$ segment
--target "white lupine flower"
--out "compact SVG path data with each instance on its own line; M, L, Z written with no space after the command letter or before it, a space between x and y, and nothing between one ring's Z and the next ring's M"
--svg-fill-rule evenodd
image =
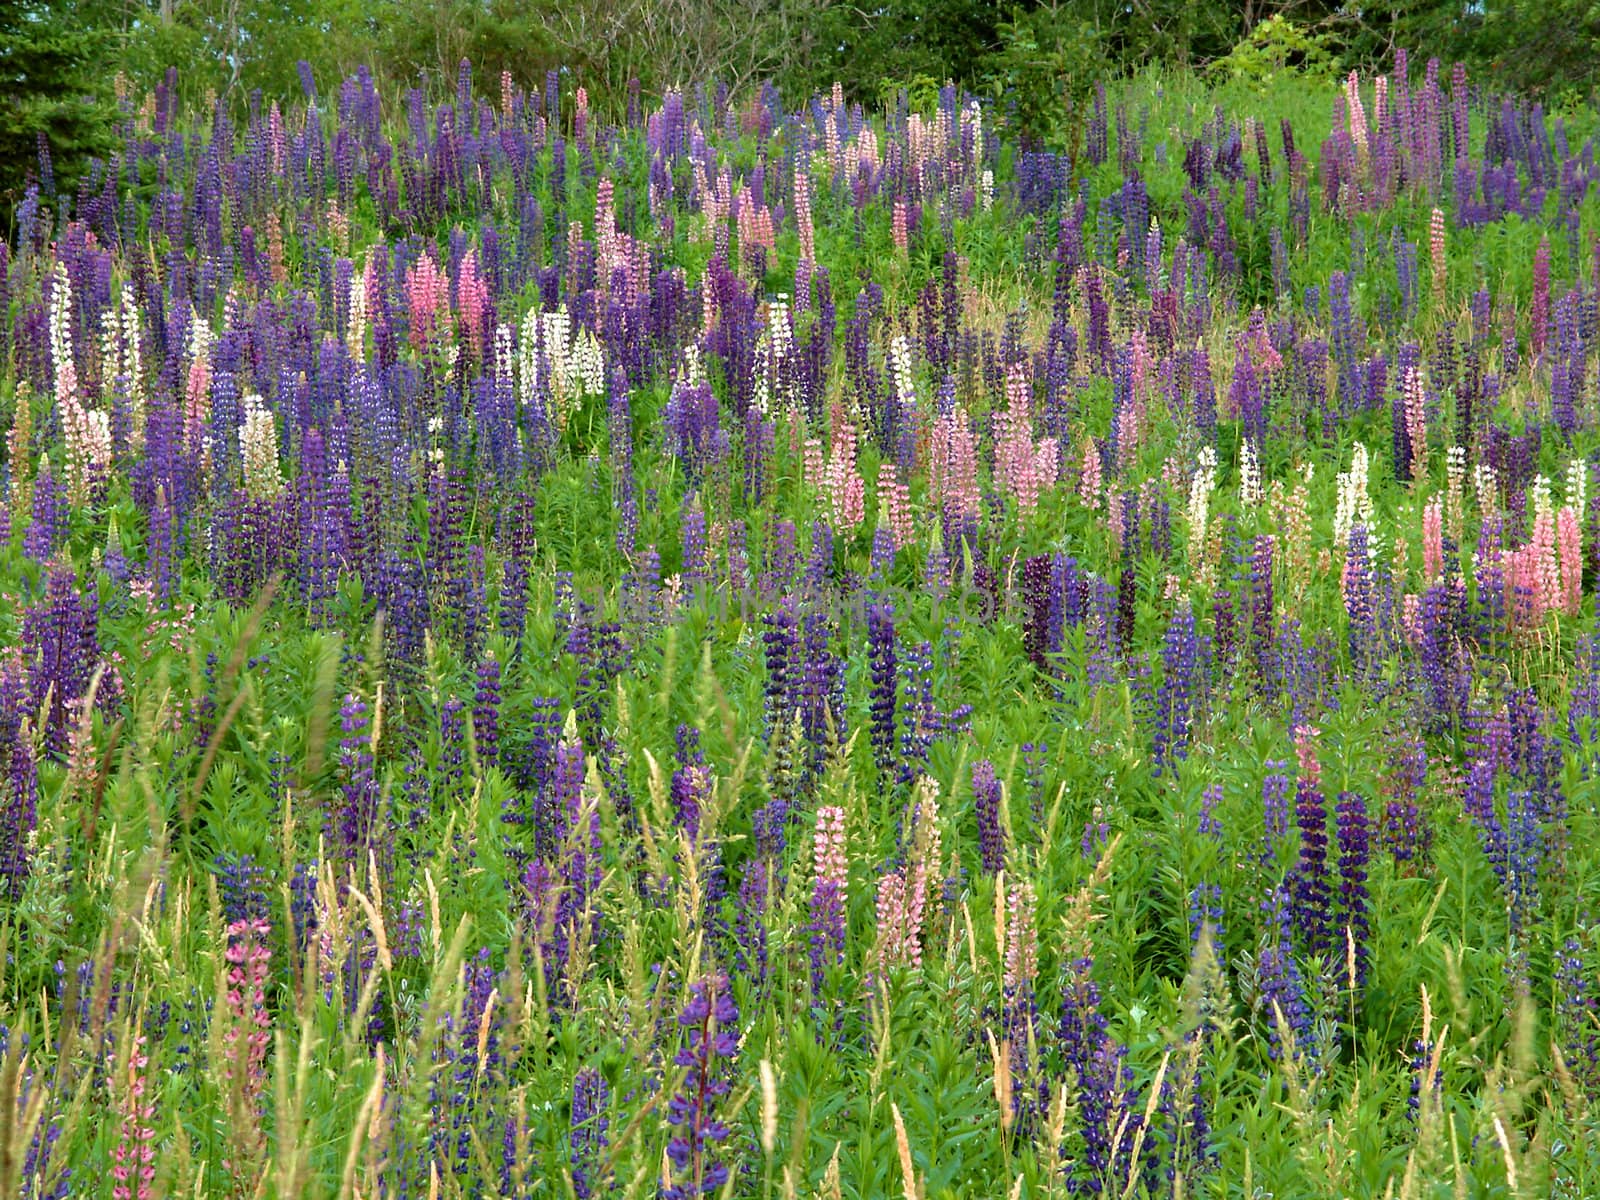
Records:
M1249 439L1244 439L1241 448L1240 477L1240 502L1243 507L1252 507L1260 503L1262 496L1259 463L1254 446Z
M888 351L888 366L896 401L905 408L915 407L916 397L911 371L911 363L909 346L904 335L898 335L892 339Z
M1535 519L1548 518L1553 520L1554 510L1551 493L1550 481L1546 476L1540 475L1534 479L1530 491Z
M256 499L270 499L278 494L282 486L277 431L274 417L259 394L251 393L243 398L244 419L239 430L240 445L246 492Z
M1214 449L1208 445L1201 449L1198 458L1199 465L1191 481L1188 502L1188 515L1190 526L1190 552L1192 558L1197 559L1203 554L1209 518L1209 500L1216 483L1217 461Z
M1481 512L1487 515L1498 511L1498 481L1493 467L1481 461L1474 465L1473 477L1474 489Z
M1350 470L1338 474L1334 527L1335 541L1342 546L1347 545L1351 528L1359 522L1368 530L1369 547L1375 545L1372 504L1368 489L1369 456L1365 444L1358 443L1353 452Z

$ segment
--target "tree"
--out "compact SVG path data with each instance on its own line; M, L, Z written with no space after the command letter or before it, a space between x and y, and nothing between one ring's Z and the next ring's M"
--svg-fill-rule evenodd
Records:
M20 3L0 3L0 215L9 230L14 210L30 182L37 183L42 198L69 197L91 158L109 152L116 110L109 94L107 74L98 65L108 48L108 39L98 25L81 21L78 7L66 0L24 0Z

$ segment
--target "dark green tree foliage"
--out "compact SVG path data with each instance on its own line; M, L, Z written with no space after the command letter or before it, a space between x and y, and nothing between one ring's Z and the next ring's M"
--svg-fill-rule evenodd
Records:
M81 9L63 0L0 1L0 221L9 229L12 213L30 181L38 184L42 198L68 197L92 158L107 153L116 112L110 96L110 76L104 69L110 38L101 26L81 20ZM41 138L49 151L41 157Z

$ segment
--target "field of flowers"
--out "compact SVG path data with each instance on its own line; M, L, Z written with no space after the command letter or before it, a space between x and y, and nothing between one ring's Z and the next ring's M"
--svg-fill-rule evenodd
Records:
M1553 115L1401 54L1392 74L1324 90L1285 77L1263 94L1157 74L1097 90L1074 159L1016 145L1003 106L947 90L924 111L704 90L641 98L612 126L560 75L540 94L462 71L454 94L380 97L365 74L242 119L177 104L176 83L126 101L122 149L64 205L43 168L0 255L0 483L0 1195L27 1197L1066 1197L1575 1197L1600 1195L1600 639L1600 205L1593 111Z

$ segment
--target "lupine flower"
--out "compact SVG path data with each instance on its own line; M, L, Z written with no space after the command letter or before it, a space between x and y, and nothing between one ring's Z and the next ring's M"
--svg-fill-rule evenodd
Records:
M971 774L977 820L982 867L985 874L993 874L1005 869L1005 842L1000 823L1001 783L996 777L994 766L989 760L980 760L973 765Z
M1296 1049L1302 1051L1309 1043L1312 1031L1312 1017L1301 972L1293 953L1290 930L1293 919L1286 890L1279 886L1262 906L1266 918L1257 955L1258 982L1265 1012L1272 1058L1278 1059L1283 1051L1279 1026L1279 1014L1296 1044Z
M1296 792L1296 818L1300 833L1300 855L1293 874L1293 905L1291 910L1293 926L1307 954L1314 956L1323 955L1333 948L1332 923L1327 857L1326 811L1321 791L1309 780L1301 779Z
M813 887L810 905L811 972L813 997L820 996L827 971L843 961L846 930L847 871L844 810L838 806L824 805L818 809L814 846Z
M477 671L477 683L473 712L473 734L479 760L487 767L499 765L500 694L501 667L499 663L492 655L480 662Z
M685 1200L719 1191L729 1177L729 1165L716 1158L718 1144L726 1140L731 1130L717 1115L718 1102L731 1090L730 1077L739 1050L738 1013L726 976L713 976L691 986L689 999L678 1019L686 1040L673 1061L688 1071L681 1088L668 1102L668 1121L677 1131L665 1151L672 1168L661 1181L663 1200Z
M113 1200L150 1200L155 1174L154 1118L155 1110L153 1101L145 1097L149 1082L147 1070L149 1060L145 1052L146 1036L135 1027L128 1059L125 1090L121 1098L121 1117L118 1140L112 1158Z
M1192 606L1185 600L1179 604L1169 623L1162 649L1162 681L1156 697L1153 761L1156 773L1167 770L1186 757L1192 728L1196 717L1204 675Z
M65 564L53 564L47 572L43 597L24 614L21 641L24 662L28 663L31 711L42 714L42 732L46 748L57 757L65 753L71 718L71 706L85 696L101 654L97 631L98 605L93 597L79 594L76 574ZM110 692L103 680L101 698Z
M1370 854L1370 825L1365 803L1358 794L1343 792L1336 807L1337 825L1340 911L1350 940L1349 950L1354 977L1353 986L1360 988L1366 981L1369 960L1368 937L1369 932L1367 870Z
M871 674L871 743L876 764L881 775L887 779L896 765L896 748L898 663L893 605L886 601L869 604L867 615L868 654Z
M241 1157L230 1168L239 1172L251 1170L267 1147L260 1109L267 1084L265 1065L271 1034L271 1019L266 1010L266 988L270 975L271 950L267 942L272 927L260 917L230 923L227 931L228 947L224 955L229 965L226 996L230 1022L223 1040L228 1052L225 1076L230 1096L234 1152Z
M569 1140L573 1187L578 1200L588 1200L595 1195L604 1193L608 1176L601 1175L601 1163L609 1144L608 1132L609 1124L610 1088L598 1071L591 1067L579 1069L574 1078L570 1120L571 1131Z

